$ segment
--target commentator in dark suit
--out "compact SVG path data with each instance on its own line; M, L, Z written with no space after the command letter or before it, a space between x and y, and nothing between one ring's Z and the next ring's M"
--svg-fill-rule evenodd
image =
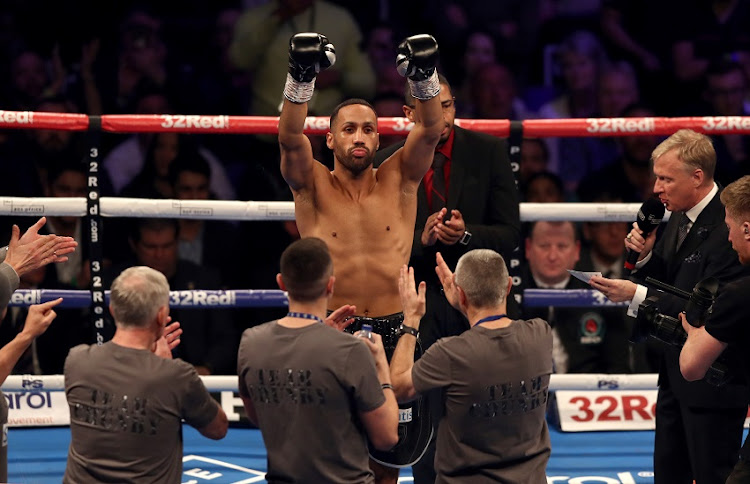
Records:
M519 196L509 159L506 140L454 126L456 109L453 95L447 79L440 75L441 88L440 97L445 125L438 144L432 168L428 171L419 187L417 212L410 266L414 267L416 280L427 282L427 309L420 328L420 340L424 350L439 338L457 335L470 328L469 323L462 314L451 306L440 292L442 286L435 273L436 253L440 251L450 269L454 270L458 259L469 250L482 248L496 251L509 261L520 240ZM435 475L433 465L434 445L414 468L415 483L420 484L434 481ZM404 145L402 141L381 150L376 154L375 165L379 164ZM414 99L406 88L404 111L407 118L414 120Z
M720 189L713 180L716 156L709 137L683 128L659 144L652 155L655 178L654 193L672 214L666 227L656 241L658 231L652 231L645 239L635 223L625 242L626 248L641 253L632 278L642 282L648 276L690 292L697 283L707 277L716 276L722 285L746 274L729 242L723 207L719 198ZM730 383L718 388L702 381L688 382L680 374L678 348L664 344L659 376L654 457L655 484L690 484L695 480L697 484L724 483L738 458L747 406L748 389L744 384ZM661 294L658 305L660 312L676 318L688 301L665 294L628 280L593 277L590 284L614 301L631 301L628 314L635 315L638 306L646 297Z

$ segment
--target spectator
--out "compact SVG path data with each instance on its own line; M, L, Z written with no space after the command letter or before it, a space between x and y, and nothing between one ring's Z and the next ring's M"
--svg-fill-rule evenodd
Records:
M48 67L49 59L30 48L21 48L12 58L10 68L10 87L8 99L12 103L8 108L13 110L24 111L32 110L43 98L61 95L64 87L64 73L59 61L59 57L55 55L55 71L49 72Z
M217 269L209 266L199 266L192 262L178 258L178 249L179 225L175 219L145 219L135 219L129 241L134 256L128 261L105 271L105 287L109 287L114 275L126 268L136 265L143 265L157 270L166 276L172 290L218 290L221 286L220 276ZM180 321L183 332L180 346L173 351L174 357L180 358L193 365L199 374L232 374L236 367L235 357L238 342L231 310L214 308L175 308L172 312L174 319Z
M652 195L655 180L651 168L651 154L660 141L660 136L648 135L626 136L617 138L621 153L620 157L614 162L586 175L577 186L577 198L582 201L592 200L595 194L604 189L612 196L626 203L641 203ZM638 117L649 118L655 115L651 109L643 105L634 104L623 110L622 117Z
M240 6L227 6L219 9L212 17L213 21L207 28L210 41L206 42L196 36L195 40L198 45L198 54L186 48L191 70L185 73L189 80L183 84L181 98L186 106L184 113L189 114L216 115L246 115L250 101L252 78L248 72L235 66L229 58L229 48L231 44L235 26L242 12ZM248 158L256 155L247 136L219 134L209 134L201 138L201 143L221 161L231 179L235 179L238 172L242 174ZM185 34L191 35L192 31Z
M192 157L198 156L204 159L209 164L211 176L209 186L213 195L219 199L235 199L235 190L221 162L194 137L188 134L169 132L155 133L145 154L140 172L121 190L120 196L143 198L174 198L173 188L168 175L170 166L177 156L183 155Z
M605 277L624 278L624 264L626 251L622 242L629 230L628 224L624 222L584 222L581 227L584 243L579 261L576 265L576 270L599 272ZM612 196L602 187L598 193L592 194L591 198L582 201L588 203L623 203L623 200Z
M393 55L396 50L396 43L394 37L395 33L390 24L381 24L376 27L368 34L365 46L368 58L375 76L375 91L373 101L379 97L388 96L394 96L401 97L405 83L404 79L393 66Z
M564 169L561 173L567 193L575 193L581 179L590 173L604 168L615 162L620 157L620 151L616 138L612 137L573 137L559 139L560 154L565 157ZM600 72L598 82L598 110L594 117L613 118L621 116L624 109L638 102L639 98L638 84L632 67L623 61L604 65Z
M599 111L602 117L608 118L622 116L623 111L631 105L640 101L640 89L637 76L635 71L631 65L625 61L618 61L604 65L599 75L598 86L598 99Z
M490 3L479 0L442 0L435 3L434 7L420 12L430 23L428 30L434 34L445 48L448 58L459 59L463 53L464 39L476 30L481 29L492 37L497 51L513 72L522 80L525 76L525 67L543 16L539 12L544 9L543 1L508 0ZM449 78L458 80L455 70L446 69Z
M62 160L57 164L53 165L48 173L48 184L47 191L49 197L71 197L84 198L88 195L86 165L80 162L66 162ZM88 261L88 250L84 249L70 254L67 261L54 266L57 281L78 289L87 289L90 281ZM82 217L68 216L49 216L44 229L47 233L54 233L70 237L76 240L84 240L83 221Z
M404 103L403 94L404 89L402 84L400 93L386 93L377 95L372 103L378 118L387 117L404 117L403 107ZM403 135L396 134L392 135L388 135L380 134L379 138L380 142L380 149L384 149L403 141L407 133L405 131ZM403 83L403 78L400 78Z
M562 181L558 175L547 171L543 171L531 175L527 181L521 188L522 200L529 203L561 203L565 201L565 193Z
M625 249L622 241L629 230L628 224L624 222L583 222L582 227L583 242L579 262L575 265L576 270L587 272L599 272L605 277L620 278L625 277L624 268L625 255L629 252ZM628 369L636 373L651 373L658 372L658 360L660 356L660 348L654 339L649 338L646 342L628 342ZM587 192L587 198L582 198L581 202L592 203L623 203L622 199L609 190L609 184L604 184L600 181L597 190ZM624 317L625 313L624 307L622 310L613 310L608 313L614 321ZM633 321L629 318L624 318L624 325L628 333L632 335L632 325Z
M598 77L601 69L606 61L606 54L597 37L589 31L579 30L566 37L561 43L556 53L556 63L562 82L562 93L556 98L539 108L539 117L547 119L572 118L588 118L599 112L598 99ZM550 149L550 168L554 173L564 174L567 168L565 155L561 150L559 139L549 137L548 142Z
M279 114L281 101L279 87L284 85L287 73L287 65L276 60L288 57L289 37L300 32L325 32L336 49L336 63L332 68L318 74L316 82L316 96L311 100L310 109L322 113L329 113L342 100L349 97L372 98L375 87L375 78L368 58L359 51L362 41L362 34L357 23L348 11L326 0L273 0L265 4L245 10L236 25L233 41L229 50L230 58L236 66L250 71L253 75L251 114L273 116Z
M497 55L494 38L488 32L481 30L474 30L467 35L463 52L462 60L462 68L466 75L471 75L482 65L494 63L497 59Z
M95 73L105 114L133 114L133 108L142 96L142 86L149 85L166 91L175 92L167 62L169 51L162 34L162 19L149 7L144 4L137 4L125 12L116 28L116 44L114 52L105 49L97 54L98 63Z
M237 270L237 258L241 251L239 245L240 239L237 227L228 221L213 219L195 219L183 218L178 220L179 226L178 257L192 262L199 266L207 265L219 269L222 288L239 288L241 273ZM181 200L208 200L213 198L210 189L211 171L208 162L195 150L187 150L178 154L170 165L168 177L174 198Z
M728 60L743 61L750 58L750 35L746 28L750 19L750 4L739 0L715 0L705 1L693 0L680 5L676 19L671 53L673 74L679 82L676 86L681 99L693 99L699 97L702 86L702 81L712 61L719 60Z
M458 117L469 117L479 119L498 119L521 120L533 117L518 95L516 81L512 73L505 65L496 63L479 66L470 79L472 97L470 110L456 113ZM459 110L466 109L459 106Z
M494 64L497 60L495 40L490 33L484 30L477 29L471 31L466 34L461 51L461 56L455 64L450 66L451 78L456 79L455 84L455 95L458 102L469 110L472 105L471 79L480 67L489 64ZM453 74L453 70L459 71Z
M393 71L393 54L396 50L396 43L393 29L389 23L383 23L376 26L368 33L365 45L367 56L374 72L378 73L382 71L389 70ZM403 77L401 81L403 84Z
M700 114L708 114L716 116L748 116L750 110L746 109L745 100L748 94L748 81L745 71L739 63L726 61L712 62L706 73L706 87L704 96L709 105L709 110L703 110ZM750 141L747 136L740 134L713 134L712 138L717 157L717 162L715 178L721 185L726 185L746 174L750 174Z
M242 115L247 114L251 85L251 78L247 72L238 68L231 62L229 52L236 24L242 13L240 7L225 7L218 10L213 19L210 32L210 42L204 46L205 50L199 58L192 57L191 61L195 64L195 71L192 75L195 90L192 94L193 98L189 100L189 104L195 108L191 110L191 114L222 115ZM217 145L227 142L228 136L216 136L222 140Z
M405 82L404 79L392 65L387 68L383 68L380 70L375 72L377 84L376 82L375 98L385 95L396 95L400 96L403 91Z
M553 331L553 352L555 373L628 373L633 371L629 364L630 360L629 342L630 328L626 321L624 308L581 308L527 307L522 304L523 319L542 318L549 323ZM554 222L540 221L532 223L525 244L525 255L527 262L522 272L524 285L519 288L521 295L525 289L588 289L588 285L570 275L569 270L574 269L580 258L580 242L577 229L572 222Z
M622 59L633 66L640 81L644 103L656 107L658 112L670 112L675 106L671 103L681 103L679 99L668 99L675 97L670 93L674 80L670 73L672 58L671 47L663 35L663 19L675 14L675 3L670 1L664 2L656 2L649 0L604 0L599 15L602 38L608 51L613 59Z
M85 153L84 140L80 132L54 129L34 129L23 132L23 140L11 155L3 159L0 165L6 168L6 175L0 184L3 194L10 196L41 197L50 195L48 191L48 171L56 165L63 164L67 165L84 159ZM32 109L37 112L64 113L78 113L78 107L65 96L44 97ZM106 195L112 193L108 178L101 173L101 192Z
M545 139L539 138L523 138L521 146L521 157L518 176L520 185L525 186L533 175L537 173L547 171L549 160L549 151Z
M601 70L607 61L606 54L598 38L589 31L579 30L566 37L561 43L556 53L556 63L562 83L562 94L551 102L541 107L539 111L540 117L549 119L590 117L599 110L597 95L598 89L598 77Z
M148 148L153 141L155 133L138 133L127 136L104 154L102 162L103 171L107 173L112 184L114 193L118 195L129 182L141 171ZM173 114L173 109L166 92L155 85L144 81L138 87L134 96L133 104L129 105L130 114L144 115L165 114Z
M173 132L150 133L147 138L141 133L132 136L117 147L104 159L103 166L111 168L109 174L114 174L118 184L128 181L118 192L119 196L142 198L174 198L173 187L168 175L170 166L177 156L200 156L208 159L211 167L211 189L221 194L218 198L225 198L233 199L234 189L220 163L211 153L198 143L192 135ZM108 244L106 248L108 257L115 262L120 262L127 257L129 250L126 246L130 228L128 220L116 219L110 226L112 230L106 240ZM160 94L154 93L148 103L159 103L166 100ZM142 155L140 144L145 141L150 142ZM136 166L141 167L131 180L131 169ZM121 164L127 160L127 164Z

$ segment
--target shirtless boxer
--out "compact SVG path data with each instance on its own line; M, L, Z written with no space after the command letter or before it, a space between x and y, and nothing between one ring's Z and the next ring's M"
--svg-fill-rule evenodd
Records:
M334 153L334 171L314 159L310 141L303 132L308 102L313 94L316 73L334 64L336 51L325 36L314 33L301 33L290 38L289 67L279 125L279 142L281 150L281 173L293 192L296 221L301 237L318 237L328 244L335 268L336 291L329 300L329 311L351 303L356 306L355 314L359 316L347 330L355 331L360 328L363 318L372 319L373 329L382 336L384 346L389 357L395 347L403 317L398 286L400 268L410 257L417 206L417 191L420 181L431 165L435 149L445 125L438 96L440 85L435 67L438 59L438 48L435 39L428 35L412 36L403 41L398 48L397 69L406 76L416 99L415 123L403 146L375 170L372 165L379 143L376 113L365 100L351 99L340 104L332 113L325 143Z

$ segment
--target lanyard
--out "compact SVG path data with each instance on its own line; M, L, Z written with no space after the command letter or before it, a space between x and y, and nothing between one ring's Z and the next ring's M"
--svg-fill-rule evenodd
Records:
M318 322L323 323L323 320L319 317L313 314L308 313L296 312L290 312L292 311L288 312L286 316L289 317L306 319L310 320L314 320Z
M475 323L475 326L478 326L484 323L493 321L501 319L507 316L506 314L499 314L497 315L492 315L481 319Z

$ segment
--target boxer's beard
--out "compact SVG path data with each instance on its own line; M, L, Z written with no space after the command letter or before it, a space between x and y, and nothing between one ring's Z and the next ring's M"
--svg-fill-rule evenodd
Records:
M361 146L357 146L348 151L336 149L335 152L336 157L343 166L355 176L360 174L372 166L374 158L374 153L370 151L367 147ZM363 149L367 151L367 155L363 157L355 157L350 153L355 149Z

